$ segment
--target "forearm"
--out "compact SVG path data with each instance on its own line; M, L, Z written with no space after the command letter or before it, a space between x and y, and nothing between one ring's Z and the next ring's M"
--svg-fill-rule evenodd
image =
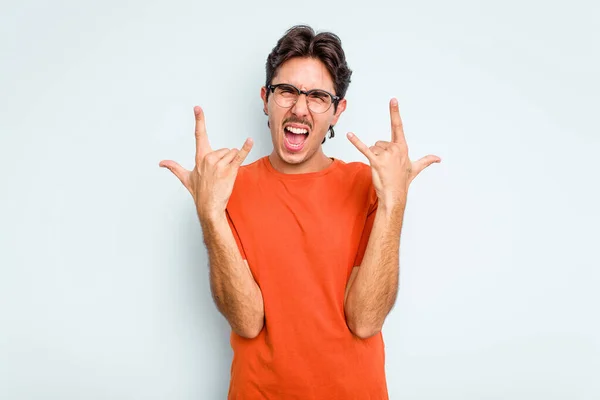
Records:
M362 338L373 336L381 330L384 320L393 306L397 296L399 277L399 254L400 236L404 211L404 203L388 208L380 204L377 210L370 236L361 265L358 269L354 280L350 282L345 303L346 320L349 328L356 335Z
M225 214L217 216L200 218L205 242L208 252L210 267L210 285L213 298L219 311L225 316L234 332L243 337L250 338L257 336L264 326L264 309L262 293L253 276L247 264L243 259L238 248Z

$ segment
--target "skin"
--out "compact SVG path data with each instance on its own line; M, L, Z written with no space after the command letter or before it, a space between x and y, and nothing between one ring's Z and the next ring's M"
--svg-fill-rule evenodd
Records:
M378 199L378 207L369 241L361 265L354 268L347 284L344 305L347 324L351 332L360 338L368 338L379 332L396 299L398 287L400 235L410 182L431 163L442 161L439 157L430 155L412 163L410 159L396 99L390 101L390 114L392 129L391 141L379 141L369 148L352 133L347 134L348 139L370 161L373 183ZM194 107L196 126L195 132L196 146L195 166L190 172L171 160L161 161L159 165L170 170L190 192L196 206L209 256L211 291L217 307L238 335L248 338L255 338L264 326L264 306L262 294L246 261L242 259L227 220L226 209L238 171L254 144L249 137L240 149L211 149L206 131L204 115L201 107ZM281 172L293 174L319 171L330 165L332 160L323 153L321 144L330 125L335 125L346 107L346 100L342 99L335 111L333 105L326 113L314 114L308 109L305 96L301 95L295 105L289 108L282 108L273 101L272 94L267 98L267 89L263 86L261 93L265 112L269 117L273 147L269 159L274 168ZM318 88L335 94L333 80L322 62L308 58L294 58L281 65L271 83L290 83L303 90ZM288 151L284 145L284 125L291 120L309 127L309 134L302 150L298 152Z
M201 108L196 106L194 110L196 121L195 135L196 143L195 165L192 171L188 171L172 160L161 161L159 165L170 170L188 190L193 198L202 228L204 240L208 251L210 270L210 283L212 296L218 309L226 318L234 332L245 338L255 338L264 327L264 306L262 294L246 261L242 258L228 223L226 213L226 208L239 169L254 144L249 137L244 143L241 149L226 149L212 150L206 132L204 114Z
M307 107L306 96L301 95L295 105L290 108L281 108L273 99L272 92L267 99L267 87L261 87L261 97L263 101L264 111L268 116L273 146L269 159L274 168L281 172L291 174L315 172L325 168L333 162L323 152L321 144L330 126L336 124L339 118L346 108L346 99L341 99L335 112L333 104L327 112L319 114L313 113ZM335 95L334 84L331 76L322 62L312 58L293 58L281 65L273 79L272 84L286 83L291 84L302 90L323 89ZM290 152L284 145L284 124L289 120L298 122L312 128L301 152Z
M374 146L368 147L353 133L348 133L347 137L356 148L368 158L371 167L373 183L378 199L378 205L372 230L361 265L353 269L347 286L344 306L348 327L357 336L364 339L379 333L387 316L394 304L397 296L399 276L399 250L402 225L409 186L419 173L433 163L439 163L442 159L432 154L413 162L409 158L407 145L396 98L390 101L390 114L392 134L391 141L377 141Z

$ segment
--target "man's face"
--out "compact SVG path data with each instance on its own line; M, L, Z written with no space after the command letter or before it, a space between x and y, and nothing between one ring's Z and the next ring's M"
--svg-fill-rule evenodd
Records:
M265 111L268 115L274 152L284 163L297 165L310 161L315 154L321 150L321 144L328 130L330 125L335 125L346 106L346 99L340 100L336 112L333 104L325 113L315 113L309 109L306 96L302 94L294 105L288 108L282 107L275 102L274 93L270 93L267 100L267 88L263 87L261 91ZM301 90L322 89L336 96L333 81L325 66L320 60L312 58L292 58L281 65L277 71L271 84L291 84ZM305 130L308 134L301 134Z

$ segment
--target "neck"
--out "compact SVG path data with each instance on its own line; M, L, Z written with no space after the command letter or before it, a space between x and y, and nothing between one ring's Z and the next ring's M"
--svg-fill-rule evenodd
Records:
M295 164L288 163L281 159L275 150L269 155L269 160L274 169L285 174L299 174L317 172L326 168L332 164L333 160L325 155L322 150L317 151L309 158L299 163Z

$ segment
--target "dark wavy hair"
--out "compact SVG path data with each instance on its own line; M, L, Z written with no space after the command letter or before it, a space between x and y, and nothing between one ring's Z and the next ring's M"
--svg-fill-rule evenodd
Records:
M309 25L298 25L289 29L279 40L267 58L266 67L266 86L270 85L280 66L289 59L296 57L314 58L320 60L325 66L333 80L335 93L339 98L344 98L351 80L352 72L348 66L340 38L331 32L321 32L317 34ZM329 127L331 139L335 134L332 126ZM334 106L334 112L337 111L337 102ZM268 99L269 91L266 93Z

